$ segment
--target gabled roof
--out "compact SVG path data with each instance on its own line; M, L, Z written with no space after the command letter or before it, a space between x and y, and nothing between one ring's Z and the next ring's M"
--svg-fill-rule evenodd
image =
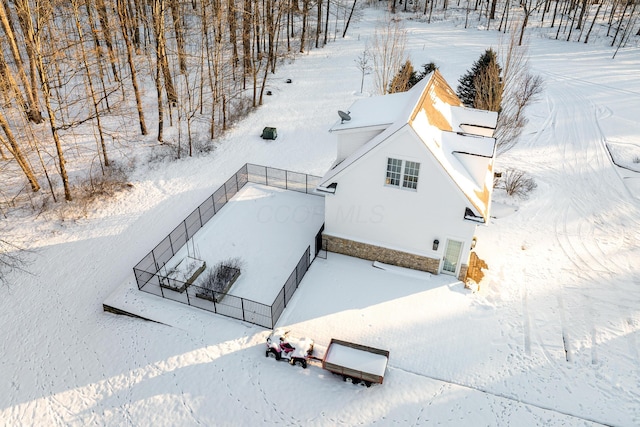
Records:
M360 128L384 128L385 130L360 147L345 159L328 171L321 181L318 189L333 192L328 188L339 176L344 171L374 148L403 128L408 127L424 144L472 205L472 213L476 216L488 221L491 189L493 185L493 157L495 153L495 139L491 137L497 123L497 113L493 112L465 108L453 90L437 70L423 79L408 92L359 100L350 107L352 121L336 123L331 129L332 132ZM483 180L476 180L460 160L466 156L476 156L488 158L488 170Z

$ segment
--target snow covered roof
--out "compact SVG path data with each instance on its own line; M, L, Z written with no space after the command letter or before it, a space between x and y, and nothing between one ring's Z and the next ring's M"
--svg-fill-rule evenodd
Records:
M347 121L340 120L335 123L330 130L330 132L338 132L352 129L387 127L398 120L405 109L407 104L411 99L412 92L404 92L387 95L361 99L354 102L348 110L351 120Z
M439 72L436 70L405 93L382 96L360 100L351 106L352 122L337 123L332 127L332 131L378 126L386 126L385 130L357 149L348 157L327 172L318 187L320 191L335 192L330 186L340 174L378 145L405 127L409 127L424 144L470 202L473 214L487 221L489 216L490 197L493 184L493 161L495 150L495 140L492 136L497 123L497 113L473 109L464 107L458 97ZM475 174L463 163L465 157L478 157L487 159L487 168L481 175Z

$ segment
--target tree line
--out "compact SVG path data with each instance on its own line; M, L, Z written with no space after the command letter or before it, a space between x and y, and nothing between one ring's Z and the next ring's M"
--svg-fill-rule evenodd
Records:
M283 59L324 45L336 37L344 37L357 10L366 5L383 5L394 13L407 12L420 15L426 23L447 18L454 7L465 17L465 25L480 25L488 29L516 33L521 44L526 27L535 25L554 29L556 37L587 43L595 27L619 47L639 34L637 1L627 0L359 0L1 0L0 9L0 211L23 193L46 190L56 202L62 192L66 201L74 198L70 172L90 163L89 176L109 174L114 150L126 151L126 145L152 137L162 144L173 148L177 157L190 155L224 131L238 117L263 102L267 82ZM377 33L371 56L373 72L380 75L380 91L386 90L401 63L388 69L395 50L381 57L375 44L402 43L393 21L386 30ZM207 129L207 135L195 135L194 122ZM390 43L383 35L393 35ZM135 129L127 128L133 121Z
M522 44L526 27L534 25L547 28L555 39L588 43L595 25L604 28L607 38L611 38L611 46L623 47L631 37L640 37L639 0L454 0L387 0L392 13L409 12L420 14L428 21L447 19L447 13L451 14L452 9L463 9L465 18L465 27L480 24L488 30L510 31L513 23L517 23L519 44Z
M206 140L211 141L237 117L262 103L268 78L285 58L327 44L340 28L342 36L353 14L356 0L1 0L0 8L0 180L7 184L24 179L30 192L38 192L44 186L56 202L61 191L67 201L74 198L69 171L80 166L67 164L68 152L75 159L88 160L95 174L107 174L112 163L111 152L122 146L121 134L127 123L138 123L130 140L152 134L159 143L176 145L176 141L166 141L165 132L169 126L179 129L176 156L193 155L195 138L193 122L197 122L208 129ZM1 185L0 200L6 202L17 196L10 193L11 185ZM93 150L76 142L87 137L96 140ZM149 123L158 123L155 129L149 129Z

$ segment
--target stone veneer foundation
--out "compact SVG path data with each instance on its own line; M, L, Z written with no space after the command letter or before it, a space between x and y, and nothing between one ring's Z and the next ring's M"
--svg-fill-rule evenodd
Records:
M417 255L382 247L363 243L337 237L326 234L323 234L323 249L331 252L338 253L372 261L378 261L384 263L427 272L434 274L439 274L440 259L436 259ZM465 280L468 266L464 263L460 269L459 280Z

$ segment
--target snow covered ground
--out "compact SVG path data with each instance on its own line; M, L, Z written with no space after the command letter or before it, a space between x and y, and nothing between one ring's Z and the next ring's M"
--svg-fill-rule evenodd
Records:
M308 246L313 250L315 237L324 221L324 197L250 183L244 186L203 228L199 230L189 244L185 246L168 262L169 266L175 264L189 255L205 261L209 268L225 260L237 258L241 265L241 275L230 290L229 294L270 305L274 300ZM194 284L199 285L199 278Z
M545 77L546 89L539 103L530 110L531 119L521 144L498 159L498 167L523 169L535 177L538 187L528 200L508 202L513 208L498 210L491 226L479 228L477 251L490 267L479 291L474 294L449 277L401 274L373 268L369 262L333 254L315 261L279 323L326 346L331 336L391 350L385 384L370 388L351 386L316 366L303 370L264 357L266 330L136 291L126 291L120 297L163 324L103 313L101 304L124 283L133 282L132 266L246 161L322 176L335 157L335 141L326 131L338 118L336 112L359 98L360 74L354 62L372 33L377 11L350 27L350 36L282 67L269 86L274 95L227 134L209 157L187 159L146 169L142 164L132 178L133 189L94 207L80 220L47 217L9 218L8 239L31 249L29 273L14 271L0 301L0 424L7 425L363 425L588 425L598 423L629 426L640 424L640 193L637 173L615 167L606 148L606 142L631 144L631 157L640 150L640 60L636 50L622 50L611 60L612 48L531 37L531 67ZM499 44L496 32L409 21L408 45L413 64L434 61L452 86L486 48ZM265 142L257 136L264 126L277 126L279 139Z

